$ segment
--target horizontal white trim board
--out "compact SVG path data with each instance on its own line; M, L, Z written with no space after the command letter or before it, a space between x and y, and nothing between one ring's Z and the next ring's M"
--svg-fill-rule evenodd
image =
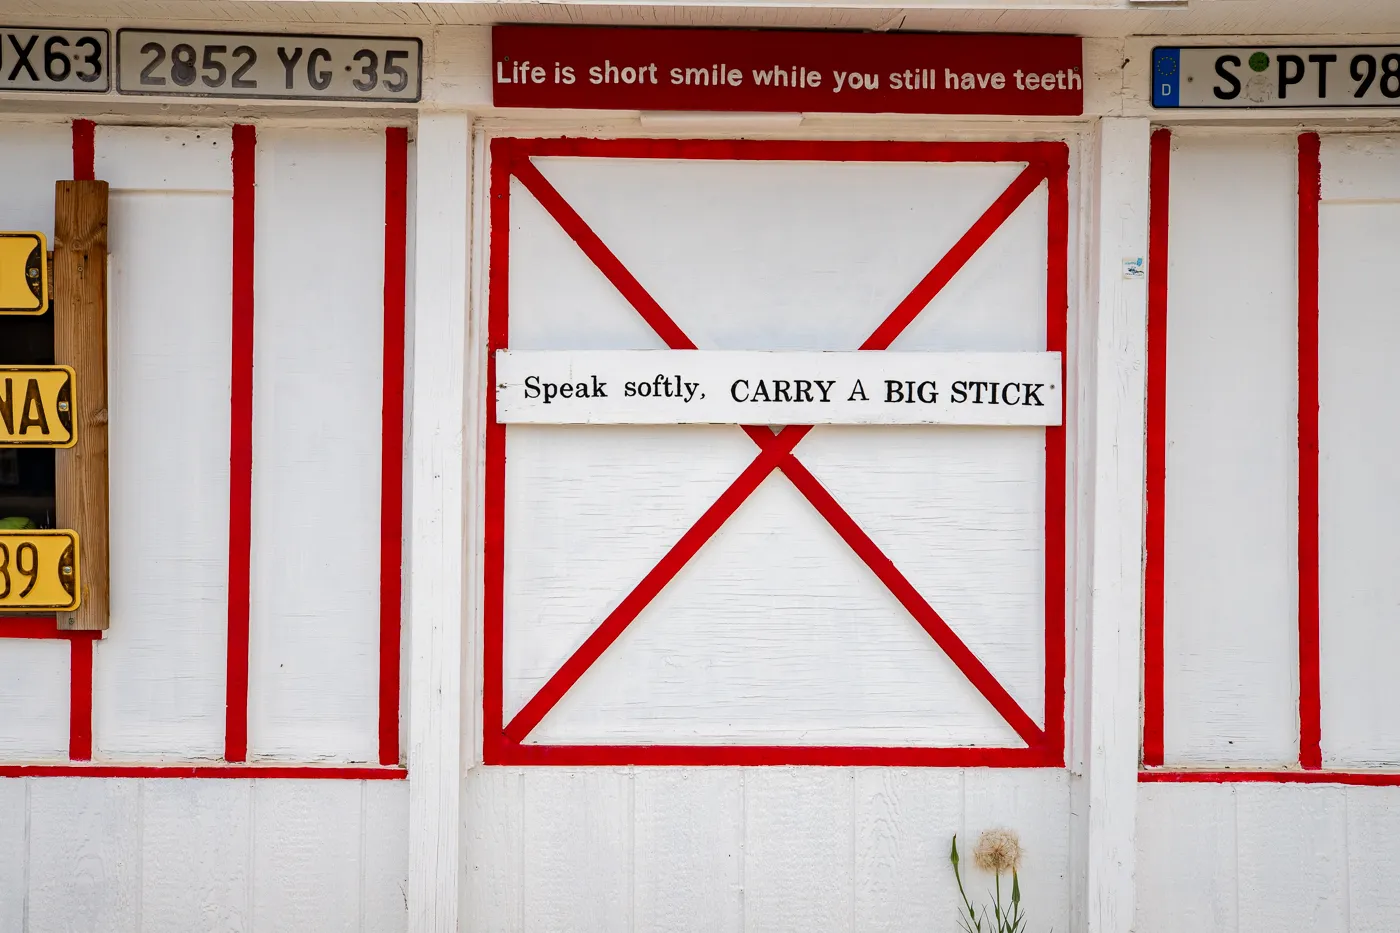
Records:
M574 351L499 351L496 356L496 417L500 423L567 424L866 424L1059 425L1062 419L1060 353L815 352L668 350Z

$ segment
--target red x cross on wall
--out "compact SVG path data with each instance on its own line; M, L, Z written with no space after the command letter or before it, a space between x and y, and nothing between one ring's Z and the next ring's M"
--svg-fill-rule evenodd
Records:
M504 425L495 422L494 393L488 393L487 427L484 758L487 764L769 764L1061 766L1064 741L1064 428L1046 428L1045 726L1042 730L926 600L792 451L812 426L740 426L760 449L756 457L508 723L503 720ZM580 745L524 744L534 728L773 471L780 471L821 515L1026 744L1024 748L959 747ZM492 143L490 294L487 385L494 385L494 352L508 346L508 256L510 178L516 178L671 349L697 349L694 343L533 164L531 156L808 161L1024 162L1025 168L860 346L860 350L886 350L1042 182L1049 183L1047 349L1063 352L1067 309L1068 155L1064 143L939 143L665 140L497 139Z

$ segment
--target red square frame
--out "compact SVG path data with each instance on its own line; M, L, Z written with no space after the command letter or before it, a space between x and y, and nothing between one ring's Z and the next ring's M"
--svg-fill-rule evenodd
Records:
M494 391L488 391L486 429L484 594L483 761L489 765L602 765L737 766L777 765L965 767L1064 767L1066 639L1065 614L1065 427L1045 429L1044 729L1037 726L791 451L811 427L789 426L776 433L763 426L740 426L760 448L754 461L509 723L504 720L504 586L506 426L496 420ZM529 744L528 734L770 472L784 472L1025 741L1027 747L990 747L606 744ZM752 161L1025 163L1021 173L859 349L884 350L1042 182L1048 184L1046 350L1060 353L1063 383L1068 311L1068 146L1063 142L935 142L526 138L494 138L490 147L487 386L495 385L494 352L509 347L509 251L511 178L518 179L670 348L694 348L694 344L533 164L534 157Z

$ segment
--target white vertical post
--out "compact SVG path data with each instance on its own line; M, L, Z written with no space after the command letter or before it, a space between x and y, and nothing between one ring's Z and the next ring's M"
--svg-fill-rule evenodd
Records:
M417 130L413 302L411 319L410 514L407 570L410 658L408 725L409 811L409 930L413 933L457 933L459 912L461 794L463 785L465 572L464 483L465 384L469 266L470 126L467 114L420 114Z
M1093 205L1095 299L1092 311L1092 391L1087 409L1093 459L1089 535L1088 651L1087 677L1079 683L1089 693L1080 730L1083 772L1076 834L1081 861L1080 928L1093 933L1128 933L1134 920L1135 818L1139 753L1145 466L1146 281L1125 264L1147 255L1148 233L1150 124L1145 118L1102 118L1098 124L1095 190Z

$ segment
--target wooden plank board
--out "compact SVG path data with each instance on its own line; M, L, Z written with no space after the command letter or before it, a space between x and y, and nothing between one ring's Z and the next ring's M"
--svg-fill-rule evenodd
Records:
M68 685L71 651L67 641L51 639L0 639L0 760L66 760L69 750L69 692Z
M362 813L363 856L361 884L361 929L368 933L403 933L408 925L407 877L408 859L408 781L362 781L361 786L363 796Z
M631 930L634 916L632 881L634 865L631 779L626 769L567 770L533 769L525 772L523 801L524 875L523 882L524 930L534 933L553 933L560 930Z
M1237 907L1235 785L1190 785L1140 784L1137 823L1136 921L1133 929L1139 933L1238 933Z
M28 779L0 779L0 930L22 931L26 929L27 898L27 876L29 857L28 832Z
M1348 787L1346 792L1348 907L1349 933L1391 933L1400 927L1400 849L1395 845L1400 836L1400 787Z
M635 801L634 824L635 846L633 886L636 902L634 929L705 933L738 933L742 930L744 901L743 778L739 769L723 768L702 769L648 768L633 772Z
M77 532L82 543L82 603L75 612L60 614L59 625L68 630L101 630L109 627L108 510L107 297L107 251L108 185L100 181L61 181L56 184L54 254L54 363L72 367L76 373L74 425L82 442L69 450L56 452L57 525Z
M463 904L465 912L463 929L521 933L524 927L524 777L518 770L478 766L469 770L465 778L463 856L465 862Z
M249 896L255 870L252 858L253 814L253 782L233 780L154 780L142 783L140 908L142 929L250 931Z
M1020 879L1031 928L1069 929L1071 860L1070 849L1070 774L1062 770L968 769L965 773L963 832L960 838L973 847L982 832L993 827L1014 829L1022 841L1024 856ZM978 882L973 886L985 893L995 882L990 875L974 871Z
M361 903L357 894L361 882L362 848L361 792L359 781L265 780L254 783L253 861L257 869L252 892L252 928L262 933L300 933L307 930L357 930Z
M30 789L30 863L28 873L29 918L30 930L91 930L106 933L137 933L140 929L140 878L141 872L140 779L92 780L80 777L33 780Z
M855 770L855 850L853 870L854 910L859 931L898 933L909 930L951 928L960 906L949 857L953 835L962 831L963 772L939 769L869 769ZM958 838L964 854L970 851L968 838Z
M1348 913L1346 788L1254 783L1245 783L1236 787L1238 865L1239 931L1296 930L1312 933L1347 933Z
M816 933L851 930L854 923L853 869L856 844L853 825L855 788L854 771L843 768L802 769L758 768L744 771L745 808L744 929L750 933Z

